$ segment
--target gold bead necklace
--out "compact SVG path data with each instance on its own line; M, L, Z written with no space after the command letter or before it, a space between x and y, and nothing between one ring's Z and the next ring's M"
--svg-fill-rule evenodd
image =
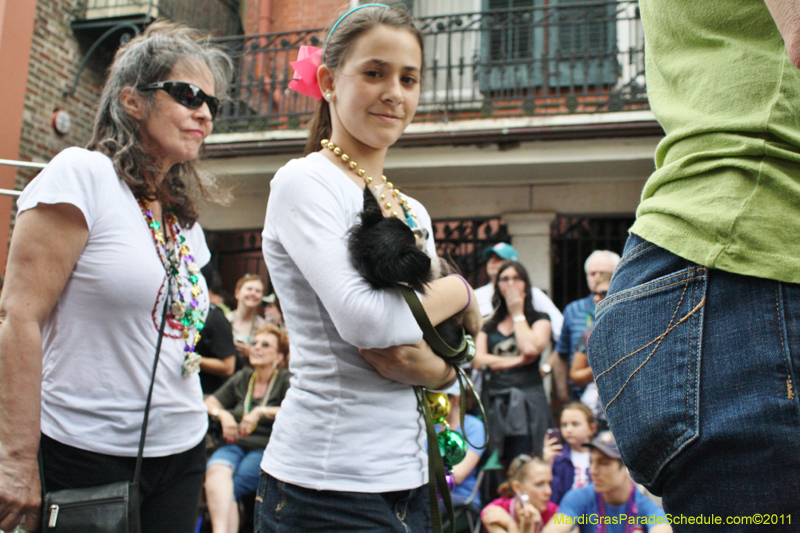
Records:
M324 138L321 142L322 147L330 150L344 162L348 165L348 168L362 178L375 197L382 209L389 215L396 217L400 216L398 208L392 203L396 201L405 218L405 222L409 227L414 228L418 226L416 222L417 215L411 212L407 201L387 178L385 175L381 175L381 183L372 183L376 181L370 176L366 176L366 170L358 167L357 162L353 161L348 154L345 153L331 141Z

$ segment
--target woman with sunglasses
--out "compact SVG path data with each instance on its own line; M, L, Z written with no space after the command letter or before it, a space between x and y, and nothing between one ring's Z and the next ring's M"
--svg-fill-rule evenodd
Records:
M165 23L157 23L119 49L110 70L88 147L63 150L27 187L18 201L18 216L10 247L5 286L0 303L0 442L0 530L12 530L20 523L34 531L40 516L40 477L36 451L40 449L46 491L90 487L133 479L143 417L162 323L164 328L152 397L140 483L142 532L193 532L204 470L207 415L198 378L199 358L194 348L209 305L206 284L198 270L211 259L189 190L200 190L212 199L223 196L209 180L201 180L194 165L203 140L211 131L219 94L224 94L232 71L231 59L192 29Z
M540 355L550 343L551 328L548 315L533 310L531 284L527 271L520 262L508 261L502 264L496 278L493 300L494 313L486 323L476 340L477 353L473 361L474 368L485 368L484 403L490 407L490 440L498 449L501 459L506 462L523 453L541 455L546 429L554 425L543 387L543 379L539 369Z

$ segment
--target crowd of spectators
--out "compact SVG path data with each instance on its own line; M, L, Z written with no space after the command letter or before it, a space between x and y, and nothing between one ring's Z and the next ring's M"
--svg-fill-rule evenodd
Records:
M209 286L210 304L209 314L197 345L197 353L202 356L200 378L211 423L206 441L209 456L204 487L209 523L203 530L215 533L237 533L242 525L250 523L247 515L253 508L246 502L254 498L260 475L260 462L272 431L272 426L289 385L288 363L290 355L289 340L285 330L279 301L275 294L264 295L265 284L261 277L248 273L237 281L234 295L235 305L233 311L226 306L220 276L209 264L202 270Z

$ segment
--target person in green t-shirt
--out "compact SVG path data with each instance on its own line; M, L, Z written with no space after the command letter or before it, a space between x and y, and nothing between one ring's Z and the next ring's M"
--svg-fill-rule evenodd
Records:
M663 497L666 512L676 515L719 515L722 519L768 513L784 518L800 510L800 407L795 380L800 376L800 68L800 3L790 0L639 0L646 42L647 89L652 109L666 133L655 154L656 169L646 184L624 254L612 280L608 297L596 306L597 323L589 342L588 355L606 414L633 478ZM725 523L727 531L744 531L749 527Z

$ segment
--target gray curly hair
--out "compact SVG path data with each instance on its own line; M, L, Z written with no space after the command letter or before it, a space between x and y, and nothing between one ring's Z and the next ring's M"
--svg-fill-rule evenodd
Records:
M230 194L220 189L212 176L198 172L194 161L187 161L173 166L162 180L157 180L160 171L154 159L144 151L139 134L141 122L129 115L123 107L119 96L125 87L136 88L167 79L176 66L191 67L195 64L205 65L212 74L215 94L220 98L226 95L234 65L226 53L198 31L188 27L166 21L156 21L149 26L144 33L129 41L117 51L101 96L100 105L94 122L93 133L86 149L99 151L111 158L119 177L127 183L136 197L152 201L157 200L172 207L173 212L183 226L191 227L198 217L192 197L200 195L212 201L224 202ZM148 117L155 107L156 91L139 91Z

